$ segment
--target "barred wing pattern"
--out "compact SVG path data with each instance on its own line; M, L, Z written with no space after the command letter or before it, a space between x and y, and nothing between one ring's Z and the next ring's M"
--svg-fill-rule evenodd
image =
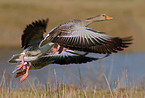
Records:
M132 44L131 40L132 42L132 37L130 36L131 37L122 38L122 39L117 37L113 38L112 38L111 42L108 43L103 45L96 45L88 48L85 50L92 52L101 53L105 54L108 53L106 54L117 53L119 51L125 50L123 49L126 48L131 44Z
M86 51L95 53L106 54L117 53L119 51L125 50L123 49L126 48L131 44L132 44L132 37L130 36L131 37L121 38L115 37L111 39L111 41L107 43L101 45L97 45L89 47L81 48L71 47L65 46L63 47L68 47L69 49L81 51L85 51L88 52Z
M47 22L48 24L48 19L45 20L43 19L38 21L32 22L32 24L27 25L24 31L23 32L21 39L22 43L22 48L26 49L27 47L37 45L41 42L40 41L44 38L43 35L45 31L46 33Z
M63 46L70 49L75 50L83 51L88 52L99 53L108 54L115 53L122 50L127 47L130 43L131 45L132 37L122 38L124 39L117 37L112 37L107 35L102 32L97 31L90 29L91 28L81 26L74 23L68 23L66 24L65 24L58 26L55 28L50 32L49 31L49 36L46 36L42 43L42 45L44 41L46 43L48 40Z
M111 37L102 33L103 32L99 32L86 27L81 26L74 23L66 23L68 24L61 25L56 28L51 32L50 31L49 36L46 36L44 40L43 40L41 44L43 44L43 41L47 41L47 40L52 42L57 43L64 46L69 47L83 48L92 46L104 44L109 42L110 40L111 42Z
M36 61L32 62L32 69L39 69L49 64L58 64L62 65L75 64L80 64L89 62L100 59L107 57L108 55L105 56L100 58L89 57L88 58L87 53L79 53L72 51L73 52L65 51L65 50L60 54L56 54L58 53L51 55L50 54L45 56L44 56L40 58Z

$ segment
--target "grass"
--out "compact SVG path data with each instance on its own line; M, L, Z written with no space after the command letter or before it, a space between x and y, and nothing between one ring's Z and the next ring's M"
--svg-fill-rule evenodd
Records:
M145 24L143 21L145 20L144 7L144 0L108 0L56 0L42 0L44 1L38 0L22 0L24 1L16 0L1 0L0 3L0 9L1 13L0 18L0 27L1 33L0 31L1 36L0 37L1 41L0 42L0 46L1 48L6 47L20 47L20 43L21 43L20 37L26 25L37 19L40 19L48 17L50 18L50 21L48 26L47 31L51 30L54 27L69 20L70 19L85 19L89 17L95 16L101 13L104 13L108 15L113 17L113 20L108 22L103 22L92 24L90 27L96 30L106 32L110 35L115 36L125 37L126 36L133 36L134 40L134 44L129 48L125 51L131 52L144 51L145 49L145 45L141 44L144 39L145 34L145 30L144 26Z
M48 91L44 90L38 90L36 95L33 91L26 90L12 91L0 91L1 98L10 98L8 97L15 98L27 98L25 97L32 98L112 98L110 93L109 91L99 90L84 90L76 89L69 87L65 87L62 89ZM144 94L145 92L144 91L132 90L117 90L113 91L113 97L116 98L143 98L145 97Z
M114 82L115 88L111 90L110 87L110 85L107 78L106 77L106 76L103 72L104 82L108 83L106 89L96 89L96 86L92 87L94 88L84 87L80 88L73 85L68 85L61 83L58 82L56 73L54 68L55 81L56 80L57 85L55 85L52 83L50 83L50 82L45 85L39 85L42 83L37 83L37 84L33 82L28 79L26 79L26 82L22 88L20 86L18 89L16 84L15 87L13 87L11 86L13 81L14 76L8 81L5 75L6 70L3 73L0 84L0 97L3 98L27 98L25 97L32 98L144 98L145 96L145 90L143 89L138 89L135 84L131 81L125 82L122 84L127 85L122 88L120 86L121 81L120 81L119 76L117 81ZM126 75L124 77L125 81L127 81L128 75L127 77L127 73L123 73ZM80 79L81 81L81 74L79 71ZM29 87L28 89L26 86L27 84ZM80 84L84 84L82 83L80 81ZM133 86L130 85L132 85L133 83ZM129 88L127 87L130 86Z

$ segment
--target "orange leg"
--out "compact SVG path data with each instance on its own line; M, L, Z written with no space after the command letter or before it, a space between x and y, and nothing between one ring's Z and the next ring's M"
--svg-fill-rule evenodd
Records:
M61 45L58 51L59 51L59 54L62 52L64 47L62 46Z
M19 69L23 66L24 62L24 55L21 55L22 62L17 66L17 69Z
M20 84L21 83L28 77L28 74L30 66L27 66L26 72L20 80Z
M23 70L21 71L16 74L16 78L20 76L25 74L26 72L26 66L23 66Z
M52 51L53 51L53 53L54 55L56 51L58 46L56 43L54 43L54 47Z

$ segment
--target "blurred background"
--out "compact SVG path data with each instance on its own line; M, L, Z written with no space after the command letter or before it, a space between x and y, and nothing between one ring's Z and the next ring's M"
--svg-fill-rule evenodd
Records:
M141 52L145 51L145 44L141 44L144 40L145 32L144 24L145 26L145 14L144 10L145 8L144 4L144 0L41 0L43 1L37 0L27 0L23 1L17 0L0 0L0 31L1 29L0 36L0 46L1 48L6 47L10 47L8 48L14 47L14 48L18 47L19 49L21 41L21 39L20 41L21 35L27 24L29 24L33 21L38 19L47 18L47 16L50 20L47 30L48 31L59 24L69 20L70 19L85 19L89 17L95 16L99 14L104 13L108 15L109 16L113 17L113 20L109 21L92 24L90 27L96 30L102 31L105 32L110 35L115 36L123 37L128 36L133 36L134 40L134 44L128 49L127 48L128 52Z
M91 24L89 27L95 30L106 32L108 35L122 37L133 36L134 41L132 45L124 51L117 54L113 54L105 59L99 61L91 62L93 63L81 64L84 66L77 65L81 68L85 68L80 72L84 75L84 81L86 80L85 75L87 71L90 78L92 75L92 79L89 80L94 82L91 83L98 83L96 78L93 80L94 76L99 78L102 76L97 72L104 72L107 76L107 78L112 77L110 80L117 80L117 74L123 77L122 74L124 71L128 73L131 81L131 79L139 81L141 77L143 80L145 76L144 68L142 68L145 64L144 60L145 56L145 44L143 43L145 40L145 14L144 7L145 1L143 0L0 0L0 64L1 68L0 74L2 78L3 71L6 70L7 75L11 78L11 72L16 65L8 63L9 58L14 54L22 52L21 45L21 35L27 24L29 24L33 21L44 18L49 18L50 20L47 29L47 31L51 30L54 27L71 19L84 19L104 13L114 19L110 21L106 21L98 23ZM63 76L60 72L64 72L64 76L65 77L63 81L64 82L68 80L66 74L71 72L70 71L65 73L66 70L71 70L74 77L79 76L76 74L76 70L78 74L78 69L74 66L60 67L51 65L36 71L31 71L28 79L36 77L41 80L45 83L47 81L46 77L48 77L48 70L52 69L52 73L49 75L54 74L53 69L55 66L57 70L57 74ZM41 78L35 73L40 73ZM97 66L93 73L91 69L95 68ZM18 84L19 78L15 80Z

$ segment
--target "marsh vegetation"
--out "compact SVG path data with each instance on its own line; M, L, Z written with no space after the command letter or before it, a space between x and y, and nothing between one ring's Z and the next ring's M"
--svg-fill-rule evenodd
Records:
M134 38L134 44L130 47L124 51L127 52L140 52L145 51L145 44L142 44L145 38L145 27L144 29L145 21L145 15L144 11L145 7L144 5L145 1L143 0L99 0L40 0L0 0L0 13L1 11L0 20L0 48L4 50L11 49L16 50L11 52L5 52L1 51L0 60L1 67L0 78L0 98L8 98L6 97L14 98L24 98L28 97L37 98L85 98L83 97L90 98L96 98L96 97L100 98L104 97L105 98L117 97L124 98L144 98L145 96L144 82L144 78L136 84L135 79L131 80L128 74L128 70L123 70L123 81L121 81L121 77L117 74L117 79L110 83L110 78L106 77L103 67L99 70L95 70L100 72L98 76L92 78L88 73L85 78L87 78L85 82L82 79L82 73L78 71L77 79L79 80L79 86L73 85L74 79L72 78L68 80L69 84L64 83L60 82L57 73L56 75L53 67L53 71L54 79L49 74L48 82L42 83L38 79L37 81L29 78L20 86L17 79L15 80L14 76L9 73L6 75L7 71L11 70L4 70L8 65L7 61L13 53L17 53L20 48L21 39L21 35L26 24L28 24L35 20L45 18L50 18L47 31L51 30L53 27L70 19L85 19L91 16L94 16L103 13L113 17L112 21L103 22L92 24L90 27L96 30L105 32L110 35L123 37L132 35ZM91 86L92 80L97 77L96 85ZM123 63L117 65L122 66L127 66L125 62L131 62L126 59ZM131 63L131 65L138 66L137 63ZM92 71L94 69L89 66L90 70L88 71ZM103 66L104 62L102 60L102 65L98 66ZM109 68L109 71L117 69L113 69ZM134 62L137 58L133 58ZM7 53L10 55L4 55ZM138 73L133 71L132 73ZM111 63L109 67L113 66L111 65ZM144 65L144 62L141 64ZM113 58L112 63L113 65ZM137 69L137 67L134 68Z

